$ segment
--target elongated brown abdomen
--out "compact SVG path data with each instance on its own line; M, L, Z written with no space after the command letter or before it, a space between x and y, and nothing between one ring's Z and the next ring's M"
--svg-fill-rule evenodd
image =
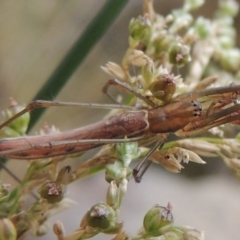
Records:
M101 145L103 144L92 144L90 143L84 144L79 141L84 139L105 139L122 138L126 136L131 137L140 135L149 130L148 129L147 111L143 110L138 111L132 111L116 115L102 121L82 127L64 132L40 136L32 136L4 139L0 140L0 155L8 158L25 159L31 159L44 158L69 154L84 151ZM67 144L66 142L72 140L77 142L75 144ZM3 151L9 151L3 155ZM79 143L77 143L78 139Z

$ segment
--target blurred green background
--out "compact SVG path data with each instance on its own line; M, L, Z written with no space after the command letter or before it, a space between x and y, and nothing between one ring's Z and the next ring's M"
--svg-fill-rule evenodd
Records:
M58 65L74 43L105 3L103 0L74 0L70 1L56 0L44 0L38 1L34 0L8 1L0 0L0 109L5 109L8 105L8 98L13 97L20 103L28 104ZM155 204L166 205L169 200L172 204L174 216L178 225L190 225L206 232L206 239L239 239L240 193L240 183L226 168L220 168L212 174L202 178L198 178L190 181L179 174L174 175L153 165L150 171L148 171L140 185L130 182L128 193L122 207L120 218L124 223L125 229L130 233L135 234L140 227L145 212ZM109 77L99 68L109 61L120 63L128 44L128 22L132 17L136 17L142 13L142 0L131 0L117 19L87 57L84 62L76 71L56 99L63 101L90 102L110 102L108 98L101 93L101 88ZM104 181L104 172L96 176L70 185L68 193L69 197L75 200L79 204L52 219L50 225L57 219L62 220L66 228L66 232L69 233L78 227L81 218L87 209L99 201L104 201L107 185ZM45 121L55 125L63 131L100 120L106 114L106 110L98 110L71 108L52 108L46 112L30 134L37 132ZM156 11L165 15L177 6L181 6L183 1L156 0L155 5ZM26 161L12 161L7 164L11 170L21 177L26 167ZM218 1L207 1L204 7L194 14L202 14L207 17L211 17ZM4 173L0 173L0 181L16 184ZM55 239L51 232L41 239ZM75 159L68 162L74 167L80 161ZM98 236L94 239L112 239L104 236ZM236 20L236 26L239 30L240 16ZM218 159L212 160L222 164ZM44 99L50 99L47 95ZM35 238L29 236L29 240Z

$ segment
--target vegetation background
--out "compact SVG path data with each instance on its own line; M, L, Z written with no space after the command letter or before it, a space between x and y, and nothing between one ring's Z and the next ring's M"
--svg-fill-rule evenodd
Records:
M8 105L8 99L11 95L20 103L29 103L34 96L68 51L106 1L102 0L92 0L84 1L74 0L70 1L56 0L33 0L9 1L0 0L0 109L5 109ZM196 163L196 169L189 170L193 163L187 166L184 174L174 174L167 172L157 165L153 165L139 185L131 181L128 191L123 203L120 218L124 223L124 229L133 234L141 227L144 214L155 204L165 205L170 201L173 206L173 212L176 224L183 225L190 225L200 230L205 230L207 240L214 239L222 240L231 239L239 239L240 193L240 186L239 182L224 165L220 159L209 159L207 165L201 166ZM58 96L57 100L68 101L91 102L110 102L108 98L101 93L101 89L108 77L99 67L109 61L120 62L123 55L128 45L128 24L131 17L136 17L142 13L142 2L138 0L131 0L111 27L90 53L84 62L73 75L68 83ZM84 213L94 204L104 199L107 187L104 178L104 173L102 172L95 176L72 184L68 189L68 196L77 202L75 206L51 219L50 226L58 219L62 221L68 234L77 228ZM32 134L39 130L45 121L58 127L63 131L69 129L88 124L99 120L106 114L106 110L96 110L69 108L54 108L47 111L33 130ZM173 9L182 5L182 1L156 0L155 5L156 11L165 15ZM27 163L23 161L11 161L7 163L11 170L21 178ZM202 9L194 14L211 17L218 1L208 1ZM17 184L4 173L0 172L0 181L9 182L13 185ZM46 240L55 239L54 235L50 232L40 239ZM78 165L82 159L74 159L69 161L70 166ZM236 27L240 30L240 16L236 20ZM36 239L30 236L29 240ZM101 237L106 240L106 235Z

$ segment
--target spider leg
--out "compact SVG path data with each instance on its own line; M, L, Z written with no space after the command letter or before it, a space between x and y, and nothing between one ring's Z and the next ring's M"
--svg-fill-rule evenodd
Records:
M129 93L133 95L142 100L150 106L152 107L156 107L156 104L136 91L132 89L130 85L124 82L122 82L116 79L111 79L107 81L107 82L102 89L102 92L108 96L113 102L118 103L119 103L108 91L110 86L114 86L121 90L121 91Z
M223 124L230 123L235 121L240 120L240 116L239 114L240 108L240 104L236 104L228 108L220 110L221 111L212 114L208 116L200 116L199 120L197 120L193 122L188 123L185 127L175 132L176 135L182 137L187 137L199 134L214 127L219 126Z

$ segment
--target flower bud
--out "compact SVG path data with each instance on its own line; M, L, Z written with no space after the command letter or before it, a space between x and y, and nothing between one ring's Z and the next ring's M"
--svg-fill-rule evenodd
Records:
M223 35L218 37L218 42L219 44L221 49L230 49L234 47L235 43L235 39L232 37L227 35Z
M169 59L170 63L171 63L178 66L178 67L182 67L191 60L189 47L188 47L185 45L178 43L177 44L173 44L170 49L169 55Z
M189 29L193 21L193 16L185 11L179 10L175 10L173 13L174 20L173 23L169 29L170 32L173 33L177 33L183 30Z
M47 200L48 203L52 204L60 202L64 197L64 191L63 186L55 181L46 181L48 182L44 183L38 191L40 195L43 199Z
M116 235L115 236L113 239L114 240L125 240L129 239L129 238L128 234L124 231L121 231Z
M71 167L69 166L64 166L59 172L57 178L57 180L56 181L61 184L65 184L64 185L68 184L69 181L71 176Z
M9 191L7 190L10 188L10 184L1 184L0 187L0 198L8 195Z
M127 191L128 184L128 180L127 179L123 179L119 184L120 195L120 199L124 199L123 198L125 195Z
M158 38L153 41L153 45L155 48L154 54L159 55L160 53L168 51L171 45L171 44L175 42L175 38L171 35L167 35L167 33L166 31L166 35L162 36Z
M128 157L133 158L139 154L138 151L138 143L136 142L129 142L127 143L122 143L116 144L116 150L118 155L122 162L123 161L124 162L125 155L126 156L130 156Z
M119 202L119 193L118 188L116 182L117 181L111 181L109 186L108 188L107 195L106 200L107 198L107 204L112 207L115 208L118 206Z
M189 240L203 240L205 239L205 235L204 232L199 231L194 229L186 229L186 231L184 233L184 239Z
M212 26L209 20L205 18L201 17L199 17L194 24L194 29L197 33L200 38L202 39L206 39L210 34L212 30Z
M15 227L11 220L7 218L2 218L4 219L0 219L0 239L3 240L16 240L17 238L17 232Z
M173 223L173 216L170 209L170 206L166 207L158 206L160 205L156 205L148 211L144 218L143 224L144 228L147 233L154 232L158 232L159 229Z
M118 79L123 80L126 78L125 74L122 68L122 67L117 64L113 62L108 62L106 65L101 67L103 70L104 71L111 76L112 76Z
M174 154L168 153L164 153L157 151L156 151L151 155L150 159L155 163L160 164L167 170L173 173L179 173L184 167L179 163L178 159L175 158Z
M219 4L219 8L218 13L219 17L224 17L228 16L231 17L235 17L237 14L239 10L239 5L237 1L233 0L225 1L226 0L221 0Z
M204 0L185 0L184 3L184 10L189 11L191 11L197 9L203 5L204 4Z
M184 239L182 237L182 233L179 231L178 233L171 231L164 233L164 240L177 240Z
M149 40L151 36L152 29L151 28L151 23L147 17L140 17L136 19L135 18L131 19L130 23L129 24L129 29L130 37L136 41L142 42L143 43L147 43Z
M154 96L164 102L169 102L172 98L172 97L176 90L176 83L174 79L174 76L170 74L160 74L155 81L150 84L149 89Z
M223 50L220 52L219 59L221 65L223 69L230 72L234 72L234 73L238 71L240 67L240 53L239 49L235 48L236 49L231 49Z
M53 231L58 238L59 239L64 238L65 232L64 227L61 221L58 221L54 223L53 227Z
M133 50L129 50L125 57L123 61L123 65L129 65L129 64L140 67L144 66L149 63L152 62L152 59L145 54L144 53L144 52L140 50L135 50L135 49Z
M85 228L88 226L93 228L101 232L110 234L117 233L121 230L122 226L122 223L120 223L116 222L116 215L115 211L111 207L104 203L100 203L95 205L86 213L81 222L80 227L84 227Z
M36 234L37 236L41 236L45 235L48 231L49 230L48 225L47 223L43 223L42 226L41 224L37 230Z
M120 161L116 161L116 162L112 164L108 164L106 167L105 178L108 183L110 183L114 180L118 183L122 181L123 178L125 178L131 174L130 168L128 167L124 167L123 163Z
M151 82L154 74L154 65L153 61L148 61L146 65L142 66L141 70L141 74L146 82L148 83Z
M109 228L111 225L113 220L115 220L115 213L113 209L111 207L104 203L100 203L95 205L87 212L87 218L88 226L90 226L94 228L103 230Z
M55 134L60 132L60 130L53 125L49 125L46 121L43 126L39 131L40 136L41 135L44 135Z

